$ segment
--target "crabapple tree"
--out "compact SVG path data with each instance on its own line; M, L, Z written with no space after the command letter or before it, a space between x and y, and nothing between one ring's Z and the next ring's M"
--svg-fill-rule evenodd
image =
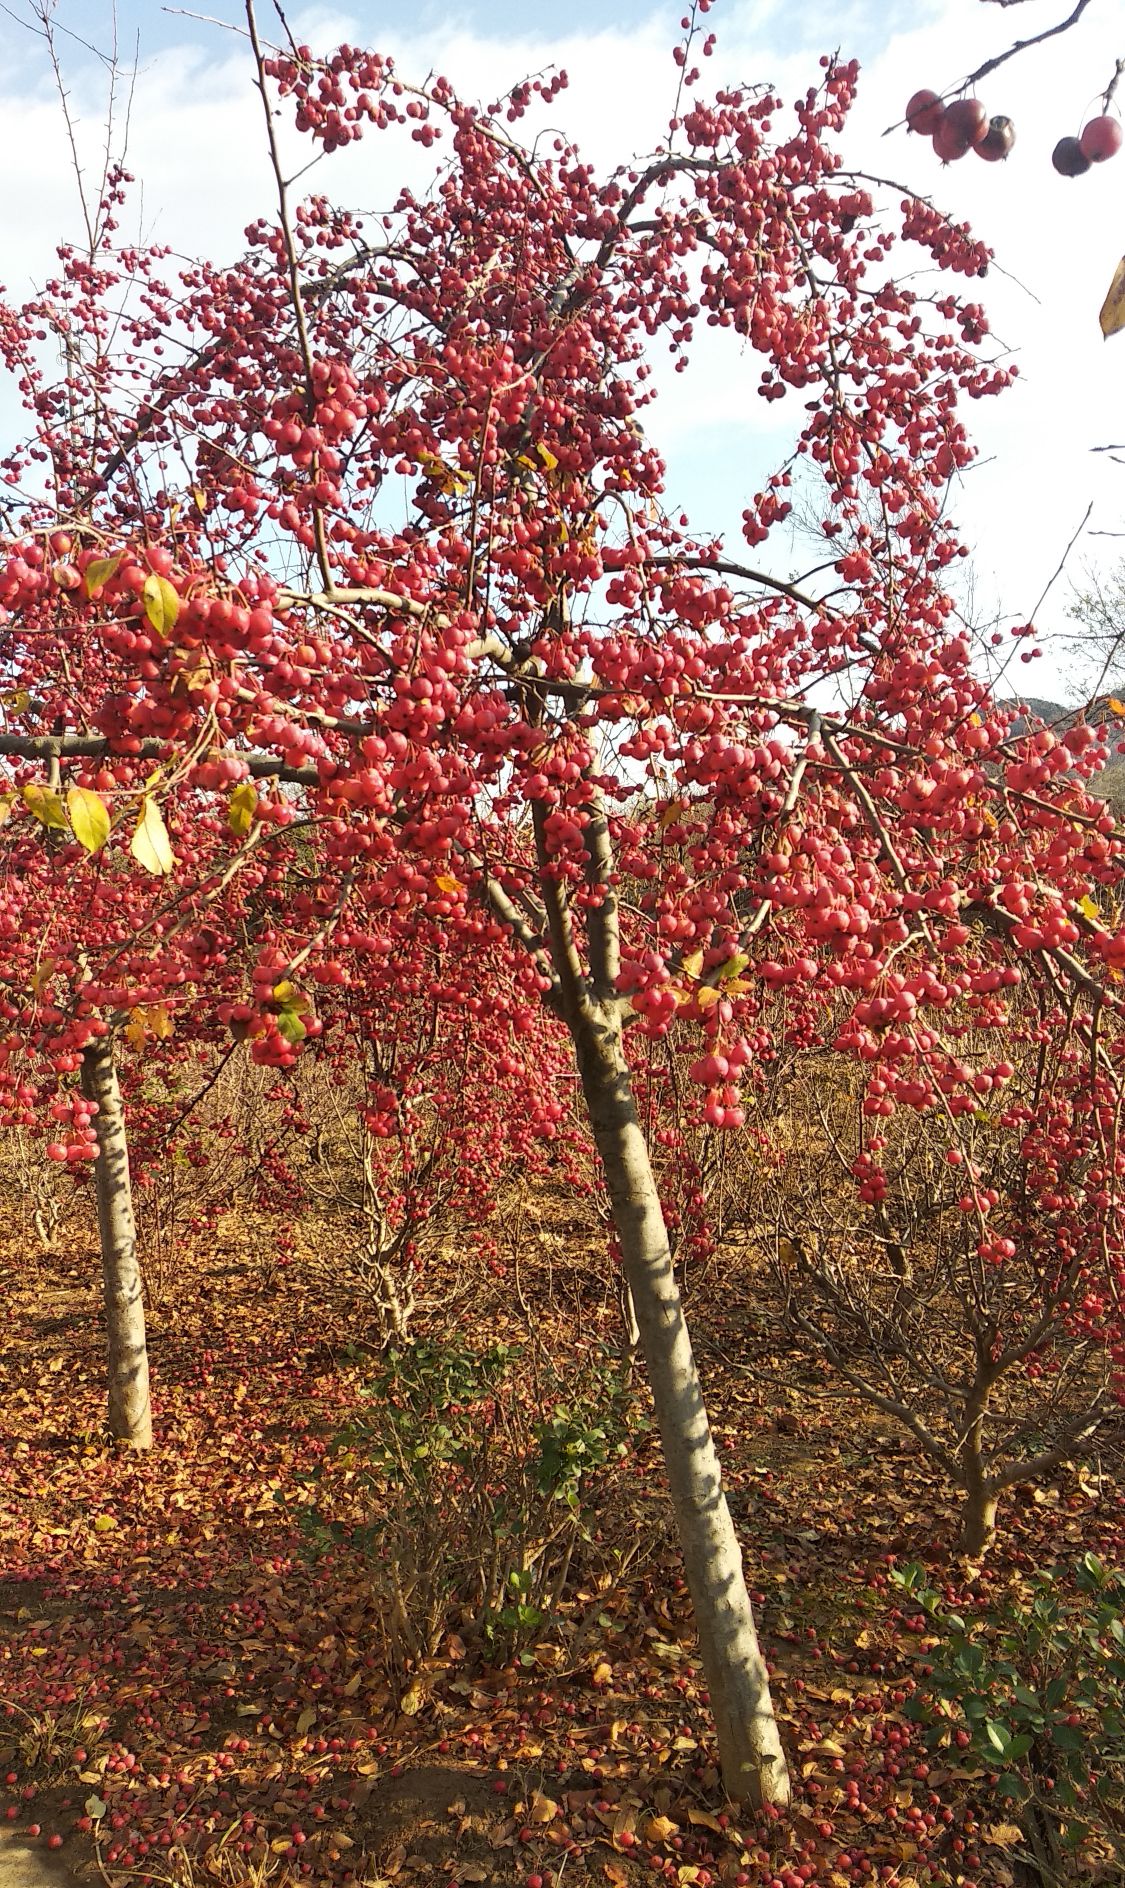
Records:
M67 1083L136 1010L169 1012L181 1041L220 1022L248 1034L256 1059L286 1067L324 1029L311 988L331 987L358 934L429 941L409 963L465 998L464 964L478 947L482 1015L503 987L542 1004L544 1041L567 1044L604 1179L657 1413L727 1789L758 1804L787 1801L788 1777L633 1080L653 1040L683 1051L704 1120L731 1129L773 1049L776 992L785 1032L884 1065L894 1108L976 1107L978 1067L942 1027L956 992L990 987L967 908L981 909L1074 1006L1079 1037L1102 1067L1125 936L1096 899L1120 868L1114 824L1082 791L1102 745L1016 735L975 671L950 590L960 546L944 518L948 484L973 453L957 405L1002 388L977 290L989 253L964 230L909 193L881 203L841 153L857 67L831 58L792 107L758 86L699 91L707 0L692 8L676 57L674 113L650 156L600 176L559 133L522 140L522 119L558 100L565 74L518 86L486 109L466 103L444 76L415 87L374 50L266 46L247 0L246 57L262 100L273 197L235 263L182 263L115 237L128 178L108 177L97 247L67 251L42 294L0 320L0 344L35 422L4 464L18 518L0 574L10 848L0 958L6 1026L0 1075L9 1119L32 1119L47 1081L73 1124L62 1153L109 1143L112 1095ZM793 416L791 453L742 500L742 548L670 511L656 443L655 359L684 373L725 336L746 384ZM438 151L432 188L404 187L377 218L292 193L280 109L323 157L373 131ZM767 545L797 499L822 539L814 573L795 582L770 570ZM473 1049L497 1070L501 1033L479 1028Z
M940 1085L928 1109L887 1109L899 1086L901 1045L893 1018L870 1019L879 1047L856 1084L826 1066L822 1052L790 1087L782 1116L789 1184L773 1203L776 1257L792 1323L847 1384L912 1435L929 1463L961 1495L960 1549L978 1557L994 1539L998 1501L1013 1487L1048 1480L1112 1412L1125 1358L1113 1309L1112 1282L1120 1258L1105 1249L1115 1233L1103 1203L1116 1192L1118 1085L1111 1065L1090 1077L1088 1047L1069 1025L1068 1005L1033 975L1015 982L1013 956L979 933L980 964L1005 981L954 1006L946 1032L974 1072L975 1108L947 1113ZM1112 1023L1100 1042L1112 1064L1121 1050Z
M406 1340L420 1283L464 1228L484 1225L495 1211L498 1189L514 1175L535 1176L555 1142L573 1139L574 1108L561 1034L539 1000L525 952L512 953L510 938L485 907L472 909L452 932L440 911L425 919L413 905L399 913L377 897L369 926L360 884L333 941L331 960L311 967L324 1029L303 1098L307 1116L318 1121L321 1146L303 1181L303 1196L329 1219L342 1221L351 1234L341 1248L343 1273L352 1281L383 1342ZM451 873L439 875L438 893L455 898L460 884Z

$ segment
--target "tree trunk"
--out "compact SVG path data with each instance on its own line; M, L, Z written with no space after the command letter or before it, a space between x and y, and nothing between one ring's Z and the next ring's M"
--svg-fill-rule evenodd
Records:
M994 1540L998 1495L990 1490L985 1479L975 1480L966 1490L961 1513L961 1527L958 1545L961 1552L969 1557L978 1558L986 1552Z
M97 1104L95 1124L99 1151L95 1172L98 1221L103 1270L108 1359L108 1426L113 1437L143 1451L153 1446L147 1351L141 1275L138 1262L124 1113L116 1071L112 1035L106 1035L84 1051L81 1078L84 1096Z
M581 1080L606 1183L652 1391L710 1697L724 1784L731 1798L754 1805L789 1803L789 1780L744 1576L740 1550L721 1483L721 1474L675 1276L664 1219L644 1137L636 1114L617 1009L584 1009L572 1025Z
M962 1509L959 1550L975 1559L984 1554L994 1539L998 1494L987 1479L982 1458L988 1387L978 1383L967 1405L968 1425L961 1448L961 1461L965 1498Z

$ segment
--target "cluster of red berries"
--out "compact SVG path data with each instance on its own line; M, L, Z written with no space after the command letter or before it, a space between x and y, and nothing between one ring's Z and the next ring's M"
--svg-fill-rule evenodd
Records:
M1117 153L1125 139L1121 123L1117 118L1108 114L1103 114L1089 120L1078 137L1068 136L1058 141L1052 154L1052 163L1056 171L1065 176L1073 177L1084 174L1094 164L1104 162Z
M958 98L947 105L935 91L927 88L915 92L907 103L905 118L909 130L931 137L936 154L946 163L958 160L972 150L987 161L997 161L1007 158L1015 142L1015 128L1007 116L989 116L983 103L977 98ZM1078 137L1068 136L1058 141L1051 156L1054 169L1062 175L1072 177L1082 175L1094 165L1115 156L1125 140L1125 132L1119 119L1106 112L1088 121Z
M960 98L946 105L937 93L929 89L922 89L912 95L907 105L905 117L909 129L932 138L935 153L946 163L958 160L972 150L981 158L993 162L1007 158L1015 142L1015 128L1007 116L990 116L982 102L975 98Z

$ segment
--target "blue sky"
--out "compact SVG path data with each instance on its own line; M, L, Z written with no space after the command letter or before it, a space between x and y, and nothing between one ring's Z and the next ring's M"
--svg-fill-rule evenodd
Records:
M974 614L1026 622L1091 499L1091 532L1120 533L1125 517L1125 473L1094 447L1125 438L1125 335L1103 343L1096 315L1125 242L1125 156L1073 183L1052 173L1049 153L1058 136L1076 131L1120 54L1121 5L1096 0L1077 30L1005 66L981 88L988 109L1013 116L1019 140L1007 165L966 162L941 169L926 140L884 131L920 84L948 90L988 55L1060 18L1060 0L1032 0L1012 9L972 0L717 0L706 24L720 43L699 87L768 80L790 102L818 78L818 55L837 48L862 60L861 92L841 143L848 163L932 196L995 247L998 265L974 288L1022 376L1011 394L967 408L981 460L951 493L951 509L973 553ZM503 0L285 0L293 29L323 51L345 38L390 50L410 77L441 69L468 97L485 97L549 63L566 65L572 86L549 112L600 169L652 148L663 133L677 85L670 54L683 8L679 0L561 0L559 5ZM140 229L183 255L238 255L246 222L272 208L272 187L240 38L185 12L240 23L241 0L186 0L184 13L164 9L157 0L117 0L122 53L140 36L140 79L134 100L129 159L139 181L133 208ZM670 463L669 497L688 508L698 528L737 530L739 512L780 457L795 416L757 400L758 363L721 339L703 337L698 371L676 380L666 373L649 429ZM17 298L50 271L59 237L78 235L75 187L42 44L0 11L0 199L5 205L0 277ZM331 194L362 209L384 207L419 151L376 138L332 161ZM62 33L59 38L85 161L97 163L105 73ZM56 21L105 49L110 44L112 0L57 0ZM1125 540L1085 535L1067 567L1075 579L1113 569ZM774 574L788 576L813 560L804 546L783 540L771 546ZM1065 623L1070 579L1055 584L1040 620L1048 631ZM1036 662L1024 685L1065 686L1060 662ZM0 394L0 430L9 430L12 404ZM28 151L36 152L35 190L27 190ZM258 0L264 33L272 16L271 0Z
M683 0L523 0L412 0L408 6L383 0L356 0L346 7L286 4L287 18L309 31L308 23L348 15L363 39L379 45L389 30L397 36L406 21L418 33L463 29L502 48L527 36L571 32L599 33L608 25L625 30L658 21L671 44L684 11ZM787 56L801 47L842 51L866 60L897 32L942 11L938 0L887 0L843 0L839 5L825 5L822 0L762 0L749 10L759 17L762 54ZM188 13L238 25L244 17L240 0L202 0L171 8L152 0L98 0L57 0L57 23L103 50L110 45L115 10L121 46L130 50L139 39L142 58L209 34L221 40L222 34ZM0 50L14 52L27 36L13 19L0 15ZM710 17L700 22L704 31L721 30L732 9L717 0ZM271 36L271 0L259 0L258 13L263 34ZM26 0L7 0L13 14L25 12Z

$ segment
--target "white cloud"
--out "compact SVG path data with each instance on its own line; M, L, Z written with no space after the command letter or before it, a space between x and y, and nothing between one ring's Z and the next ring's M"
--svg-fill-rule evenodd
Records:
M1054 140L1077 128L1089 99L1111 76L1114 21L1065 36L1006 65L981 87L988 109L1007 111L1017 123L1018 145L1008 165L990 166L970 157L943 172L925 139L881 134L919 83L944 88L1004 43L1013 15L945 0L886 39L887 9L858 0L823 22L823 8L737 0L711 15L720 43L703 81L767 78L791 102L814 77L825 32L847 53L850 39L874 47L843 147L856 167L903 180L963 216L996 248L998 265L978 288L997 335L1013 350L1022 374L1015 391L968 410L983 462L966 477L953 508L973 549L982 588L1015 617L1031 609L1091 497L1096 528L1114 530L1121 513L1121 471L1089 449L1125 435L1125 340L1103 343L1096 315L1123 242L1115 220L1125 156L1077 181L1059 179L1049 165ZM144 58L131 111L130 163L144 189L137 198L144 232L184 255L234 256L245 224L272 204L263 130L243 48L234 36L183 20L183 42ZM550 64L566 66L572 84L549 112L601 167L653 146L664 130L677 86L669 51L679 10L656 7L647 23L626 33L608 18L597 32L559 30L566 13L543 7L502 44L458 22L455 6L443 30L414 31L407 9L397 9L378 41L410 73L443 70L467 95L488 97L512 80ZM755 397L759 366L723 337L704 337L698 371L680 379L667 374L655 437L671 451L671 490L701 514L723 494L729 525L768 467L777 417ZM6 64L0 84L0 157L6 228L0 271L12 295L51 272L58 237L78 234L75 192L57 103L27 36L9 45L0 31ZM404 140L371 136L309 177L343 201L380 209L402 179L404 151L418 176L427 160ZM68 49L84 163L96 175L104 100L103 78ZM296 19L297 32L320 46L365 36L354 10L316 7ZM1104 568L1117 559L1113 539L1089 539L1088 551ZM1039 5L1019 9L1021 32L1048 22ZM1067 591L1063 583L1044 614L1060 619ZM1033 669L1040 688L1052 680L1046 660ZM34 153L35 188L27 189L28 153Z

